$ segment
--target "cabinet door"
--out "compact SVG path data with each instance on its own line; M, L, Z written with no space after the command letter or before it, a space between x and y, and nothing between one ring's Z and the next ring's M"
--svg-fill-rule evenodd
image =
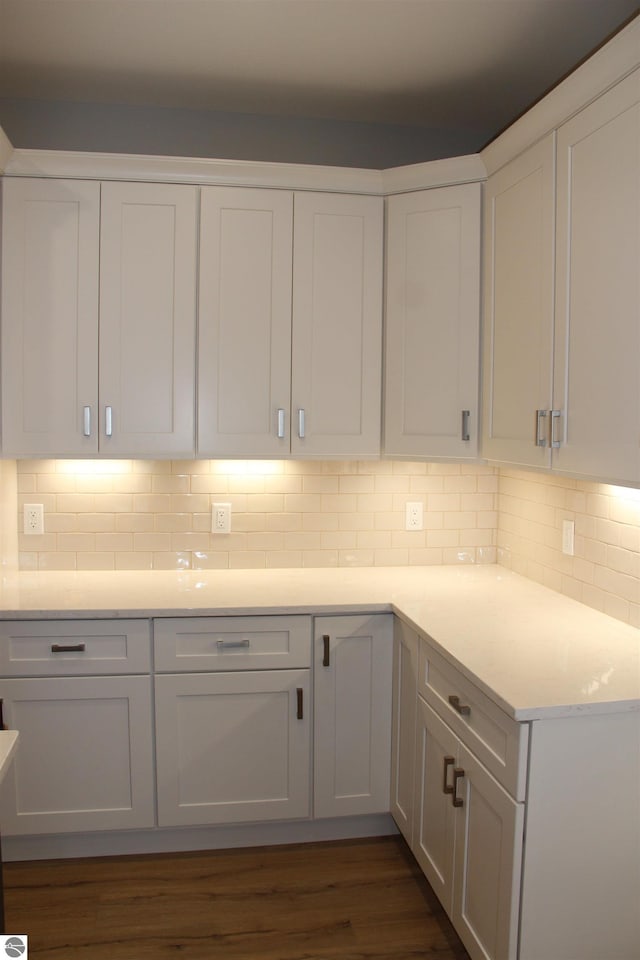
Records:
M154 824L153 755L150 677L128 677L13 679L0 681L6 724L20 732L19 749L2 791L2 829L8 835L78 832L150 827Z
M100 219L100 184L93 182L5 178L2 185L3 215L2 259L2 439L5 456L79 456L97 453L99 223ZM89 422L85 431L85 408Z
M314 813L317 818L388 811L390 786L392 633L392 615L316 618L314 626L315 648Z
M205 187L201 193L198 395L198 450L200 455L281 457L290 451L291 289L293 194L284 191L214 187Z
M164 675L156 677L156 751L158 794L158 821L160 826L262 821L308 817L310 812L310 728L309 673L308 669L233 673Z
M640 477L640 288L638 281L640 248L640 71L636 71L561 127L558 134L557 264L554 408L562 410L557 439L562 443L554 453L554 464L559 470L601 479L638 481Z
M384 452L391 456L472 458L477 456L479 420L478 413L480 296L479 291L481 185L470 184L390 197L387 202L386 386L385 390Z
M100 248L100 447L103 455L136 457L153 456L191 457L195 448L195 330L196 304L197 188L183 185L130 183L104 183L102 189Z
M463 803L455 810L456 818L454 886L452 921L473 960L516 960L517 952L524 813L524 805L515 802L466 748L460 743L457 768L465 773L456 786L455 794Z
M394 622L392 707L391 784L391 813L397 825L411 847L413 841L416 725L418 657L418 635L395 616Z
M305 193L295 195L292 375L292 428L291 449L296 456L378 456L380 449L383 231L383 200L375 197Z
M483 375L483 424L482 455L487 458L529 466L550 466L549 421L552 399L554 282L554 232L555 138L551 134L489 178L485 187Z
M457 767L459 740L450 729L419 696L417 702L414 829L412 850L431 886L447 912L451 916L453 900L455 810L452 803L453 768Z

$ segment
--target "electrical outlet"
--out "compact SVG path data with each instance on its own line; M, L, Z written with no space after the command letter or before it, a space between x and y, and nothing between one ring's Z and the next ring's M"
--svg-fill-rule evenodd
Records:
M212 532L219 534L229 534L231 531L231 504L218 502L212 505Z
M562 520L562 552L567 555L572 556L574 555L575 522L571 520Z
M23 531L25 535L42 535L44 532L43 504L25 504L23 511Z
M423 503L419 501L415 502L406 502L405 525L405 530L418 531L423 529Z

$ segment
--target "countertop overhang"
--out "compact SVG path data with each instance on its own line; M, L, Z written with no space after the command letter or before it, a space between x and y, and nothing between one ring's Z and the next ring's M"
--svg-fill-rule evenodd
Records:
M255 570L48 572L5 575L0 590L0 619L72 619L293 614L395 613L415 629L517 721L595 712L638 711L640 731L640 631L497 565L460 566Z

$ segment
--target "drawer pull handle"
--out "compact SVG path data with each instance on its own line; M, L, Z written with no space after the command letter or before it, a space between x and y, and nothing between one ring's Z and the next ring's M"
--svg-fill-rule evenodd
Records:
M322 663L323 667L330 667L330 635L323 635L322 639L323 641L323 658Z
M238 640L227 640L221 639L217 640L217 646L219 650L223 650L237 648L248 648L250 645L250 640L246 638Z
M465 771L461 768L454 768L453 775L452 800L453 807L459 808L463 806L463 799L457 796L457 785L459 780L465 776Z
M304 718L303 707L303 688L298 687L296 691L297 695L297 719L301 720Z
M82 653L86 651L86 644L82 642L75 644L60 644L54 643L51 647L51 653L65 653L69 652Z
M455 758L451 756L445 756L443 766L443 794L452 794L454 791L454 787L448 784L448 769L455 764Z
M459 696L455 695L449 695L448 700L449 704L460 714L466 716L470 715L471 709L469 705L461 704Z

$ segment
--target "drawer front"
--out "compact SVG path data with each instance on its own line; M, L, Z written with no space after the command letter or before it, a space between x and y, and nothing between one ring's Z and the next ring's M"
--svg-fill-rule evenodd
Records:
M110 620L62 621L54 620L32 621L0 621L0 676L62 676L148 673L150 669L150 622L146 620Z
M154 622L155 663L157 672L189 671L225 671L298 668L310 666L311 650L311 618L307 616L265 616L245 617L226 617L158 618Z
M526 770L528 743L528 725L519 723L512 719L421 638L418 687L420 694L452 729L509 793L518 801L524 800L526 787Z

